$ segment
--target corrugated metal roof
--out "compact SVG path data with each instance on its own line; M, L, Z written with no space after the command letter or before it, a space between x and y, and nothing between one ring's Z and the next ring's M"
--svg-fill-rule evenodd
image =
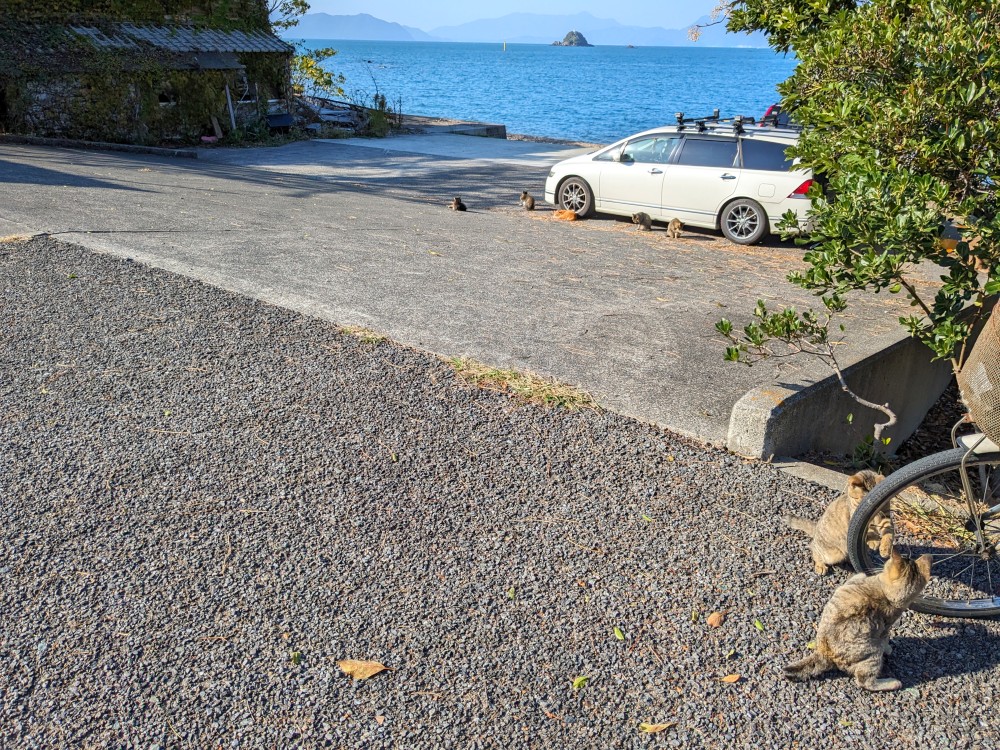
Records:
M101 49L138 49L144 44L170 52L241 52L292 53L292 47L275 36L261 31L248 32L235 30L200 29L181 26L170 27L122 23L101 29L87 26L69 26L70 30Z

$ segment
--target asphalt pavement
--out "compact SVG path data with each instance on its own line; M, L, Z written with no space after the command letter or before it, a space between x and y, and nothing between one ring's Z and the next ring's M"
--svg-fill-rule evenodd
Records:
M798 388L830 375L820 363L798 359L751 369L722 362L724 344L713 331L719 317L745 322L757 299L806 307L814 298L783 279L801 260L795 245L777 242L742 248L711 232L688 231L677 241L658 231L639 234L627 220L606 217L574 223L556 222L543 202L533 214L518 209L518 194L526 188L540 199L548 165L579 150L564 146L453 135L409 135L386 139L299 142L277 148L203 149L198 160L0 144L0 235L45 233L99 251L137 260L329 321L372 328L402 343L447 356L469 356L494 366L525 369L584 388L609 408L715 445L724 442L733 404L751 388L776 383ZM842 362L851 363L901 337L895 316L907 309L896 299L867 298L854 305L846 323L857 332L841 349ZM446 207L459 194L471 210L459 215Z

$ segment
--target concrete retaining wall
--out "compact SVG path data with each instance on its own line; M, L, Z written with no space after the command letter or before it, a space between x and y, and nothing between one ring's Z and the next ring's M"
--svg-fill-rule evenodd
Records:
M811 451L839 454L849 453L871 433L874 421L886 421L881 413L860 405L842 391L834 374L816 384L800 386L775 385L751 390L738 401L732 410L727 441L729 450L744 456L765 459L775 456L798 456ZM947 361L930 362L932 354L926 346L912 338L907 338L845 369L845 380L859 396L876 403L888 403L900 421L882 434L891 438L889 452L911 435L948 384L953 373ZM853 422L848 425L847 416L853 413Z

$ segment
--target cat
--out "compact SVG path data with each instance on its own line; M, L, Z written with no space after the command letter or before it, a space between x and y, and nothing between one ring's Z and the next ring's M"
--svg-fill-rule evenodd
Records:
M848 559L847 544L847 533L851 518L865 495L885 477L871 470L863 470L849 477L845 492L831 502L817 522L792 515L783 516L784 522L790 527L807 533L812 539L810 546L816 573L823 575L829 574L831 566L843 563ZM879 551L882 557L888 557L891 551L893 539L893 529L887 506L883 506L873 519L867 533L867 543L870 549Z
M522 192L520 198L520 203L524 208L526 210L531 211L535 209L535 200L526 190Z
M637 224L640 231L652 231L652 219L646 212L639 212L632 215L632 223Z
M804 659L786 666L784 670L786 677L795 680L807 680L834 668L853 675L858 686L871 691L893 691L902 686L899 680L892 678L879 678L884 656L891 653L888 635L891 627L926 586L931 575L932 555L924 555L915 561L903 557L893 548L883 570L875 575L856 574L835 590L821 614L814 651Z
M675 239L680 238L683 225L679 219L675 218L669 222L667 227L668 237Z
M450 205L450 209L457 211L467 211L467 206L464 204L459 196L455 196L453 200Z
M575 211L559 209L561 210L555 210L552 215L554 219L568 221L577 221L579 218Z

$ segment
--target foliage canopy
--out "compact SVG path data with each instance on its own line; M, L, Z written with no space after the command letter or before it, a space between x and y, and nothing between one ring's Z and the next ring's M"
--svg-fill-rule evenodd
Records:
M956 369L964 359L966 339L990 296L1000 291L998 276L1000 159L1000 6L990 0L738 0L723 7L730 31L764 31L775 50L794 53L800 61L793 75L779 87L783 105L805 129L795 153L827 186L811 194L814 230L806 240L805 269L789 275L791 281L824 297L827 309L840 306L843 295L852 290L906 294L915 310L899 321L940 358L950 359ZM915 265L929 262L942 267L941 285L930 288L913 278ZM754 351L755 342L731 336L742 355ZM961 313L972 302L974 315ZM950 232L957 241L941 241Z

